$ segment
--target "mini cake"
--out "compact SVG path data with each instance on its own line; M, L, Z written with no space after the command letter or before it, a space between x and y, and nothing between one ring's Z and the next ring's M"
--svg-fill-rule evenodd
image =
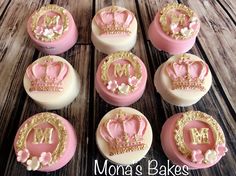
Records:
M116 164L127 165L133 164L137 162L143 158L149 150L151 146L153 136L151 127L148 121L144 115L140 112L132 108L126 107L122 107L111 110L107 113L102 119L99 124L96 133L96 142L99 149L103 156L108 159L112 162Z
M73 156L75 152L77 143L77 139L76 134L71 124L67 120L56 114L52 113L45 112L43 113L36 114L25 121L18 130L14 142L14 146L17 157L17 161L20 162L27 167L27 170L31 171L37 171L35 170L46 172L54 171L66 165L70 161Z
M98 11L94 18L93 17L91 28L92 26L92 31L91 38L94 45L96 49L97 49L101 52L108 54L118 51L127 51L131 50L134 46L136 42L137 34L137 22L135 17L133 13L126 9L121 7L115 6L110 6L102 9Z
M118 52L109 55L104 59L101 62L98 67L95 80L95 86L97 91L102 98L108 103L117 106L127 106L137 101L142 95L145 89L147 77L147 71L145 66L141 60L138 57L131 53L126 51Z
M154 77L154 83L157 91L161 94L162 98L171 104L179 106L189 106L197 102L207 93L211 86L212 82L212 76L207 64L203 60L196 56L191 54L185 53L187 54L177 55L173 56L160 66L157 70Z
M198 111L190 111L188 112L175 114L167 120L162 128L161 135L161 141L162 147L164 151L167 156L173 163L181 166L186 165L191 169L198 169L207 168L214 165L224 156L227 151L225 139L223 132L220 126L214 118L202 112Z
M60 109L70 104L77 96L79 92L80 88L80 82L79 77L77 73L70 64L64 59L58 56L46 56L38 59L29 66L28 67L24 76L23 84L26 91L29 96L41 106L47 109Z
M165 51L171 54L179 54L184 53L191 49L193 46L200 28L200 21L197 15L188 7L182 4L174 3L169 3L157 13L154 19L149 28L148 34L149 38L152 43L157 49Z
M76 43L78 36L78 32L75 23L71 14L65 9L56 5L49 4L42 7L31 15L28 21L27 28L28 33L32 41L36 48L42 52L49 54L59 54L64 52L68 50Z

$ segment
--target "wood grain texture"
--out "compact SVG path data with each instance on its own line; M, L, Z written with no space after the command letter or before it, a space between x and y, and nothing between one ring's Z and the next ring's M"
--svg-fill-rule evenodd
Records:
M10 176L37 175L54 176L58 175L73 176L90 176L95 175L95 159L101 167L104 163L105 159L100 153L96 145L95 134L98 125L104 114L116 107L106 103L99 96L94 87L94 79L98 64L106 56L95 49L91 42L90 35L91 31L90 27L92 18L99 9L111 5L123 6L134 13L138 22L138 35L137 42L132 52L142 59L147 68L148 78L146 89L141 99L131 106L144 114L150 122L153 130L154 138L151 148L146 157L136 164L132 165L133 170L132 175L138 175L134 173L136 166L141 165L143 175L148 175L148 161L155 159L159 165L167 165L167 159L160 144L160 134L162 126L169 117L178 112L184 112L188 110L200 110L213 116L220 124L224 132L229 150L219 163L208 169L189 171L190 176L236 176L236 106L236 67L235 58L236 50L235 13L236 3L232 0L213 0L179 1L193 8L199 15L202 22L201 29L196 43L190 52L205 60L213 73L213 84L209 92L195 105L183 108L171 105L163 100L155 90L153 83L153 77L157 68L171 56L167 53L159 51L153 47L148 38L147 30L157 11L167 2L178 2L173 0L90 0L86 1L80 0L41 0L37 1L29 0L5 0L0 2L0 90L0 175ZM74 102L67 107L60 110L52 111L68 119L76 130L78 142L77 149L74 157L66 166L59 170L51 173L29 172L21 164L17 163L15 154L12 146L17 129L28 117L45 110L36 105L25 93L22 83L24 73L28 65L34 60L44 55L33 48L26 31L26 22L30 14L44 4L55 3L69 10L74 18L79 31L79 38L76 45L68 51L60 55L69 61L78 72L82 83L81 92ZM108 167L115 164L108 163ZM120 171L119 175L123 175Z

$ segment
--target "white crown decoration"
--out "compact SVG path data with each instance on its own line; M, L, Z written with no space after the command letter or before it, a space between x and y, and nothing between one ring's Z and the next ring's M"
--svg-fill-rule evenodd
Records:
M168 74L172 81L172 88L175 89L192 89L205 90L204 85L203 87L204 80L208 73L209 68L208 67L203 61L193 61L186 55L182 55L177 61L169 63L166 67L166 70Z
M114 117L104 122L100 128L100 133L104 140L109 144L110 156L125 153L139 150L143 150L146 145L144 142L143 136L146 130L147 122L145 118L141 116L132 114L127 115L127 114L119 110L118 114Z
M98 13L95 17L95 21L97 25L100 29L101 30L100 34L130 34L131 32L129 29L129 27L132 22L134 18L134 17L133 13L127 10L119 9L116 7L112 6L112 7L106 9Z
M68 65L65 63L58 61L53 61L52 58L48 58L41 63L34 63L28 67L26 73L31 83L31 87L30 87L29 91L62 91L63 89L62 82L66 75L67 75L68 69Z

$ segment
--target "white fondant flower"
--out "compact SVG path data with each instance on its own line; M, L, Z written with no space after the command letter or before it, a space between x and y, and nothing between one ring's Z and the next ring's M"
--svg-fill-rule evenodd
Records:
M43 37L44 36L50 39L51 38L54 36L54 32L53 29L50 29L46 28L43 33Z
M175 30L178 26L179 25L175 23L171 23L170 26L171 31L174 32L175 32Z
M192 162L198 163L202 163L203 159L204 159L204 155L203 155L201 150L193 150L192 153L191 157L192 156L191 160L192 158Z
M207 150L207 152L206 152L204 157L206 158L204 158L207 163L210 162L208 163L212 163L217 160L217 152L214 150Z
M50 164L51 160L52 160L52 156L50 152L42 152L39 158L39 162L43 163L42 164L42 165L46 165Z
M118 85L116 80L112 80L114 81L109 81L107 87L107 89L112 91L113 92L117 89Z
M29 149L24 149L17 152L17 160L18 162L22 162L22 163L26 162L30 155L29 151L27 150Z
M43 27L39 26L38 25L34 31L35 34L38 35L42 35L43 31Z
M118 85L118 89L121 94L127 94L129 92L130 88L130 86L125 84L126 83L122 83L119 87Z
M53 27L53 31L58 34L62 34L63 30L63 26L61 25L57 25Z
M188 37L186 36L190 36L193 31L192 29L187 29L189 28L185 27L181 29L180 32L183 36Z
M134 76L130 78L128 78L128 82L130 86L134 86L134 87L138 84L139 80Z
M27 161L27 170L31 171L32 169L34 171L38 169L40 165L40 163L37 157L32 157L31 161L30 159L28 160Z

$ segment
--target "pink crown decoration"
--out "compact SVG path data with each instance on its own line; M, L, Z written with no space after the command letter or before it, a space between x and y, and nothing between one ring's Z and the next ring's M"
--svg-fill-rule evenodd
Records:
M62 91L63 89L62 82L66 75L67 75L68 69L68 65L65 63L58 61L53 61L51 58L47 60L42 61L44 62L42 63L34 63L28 67L26 72L29 79L31 83L31 87L30 87L29 91Z
M191 61L189 57L185 55L182 55L178 60L167 65L166 68L168 74L172 81L172 88L175 89L192 89L205 90L204 85L203 87L204 80L208 73L208 66L202 61Z
M114 117L110 119L103 123L100 127L100 133L104 140L109 144L110 156L125 153L139 150L143 150L145 146L143 135L144 135L146 130L147 122L145 118L141 116L132 114L128 115L121 111L119 111L119 113Z
M131 32L129 29L129 27L134 17L133 13L127 10L120 10L116 7L112 6L114 7L111 7L98 13L95 17L95 21L98 26L101 30L100 34L130 34Z

